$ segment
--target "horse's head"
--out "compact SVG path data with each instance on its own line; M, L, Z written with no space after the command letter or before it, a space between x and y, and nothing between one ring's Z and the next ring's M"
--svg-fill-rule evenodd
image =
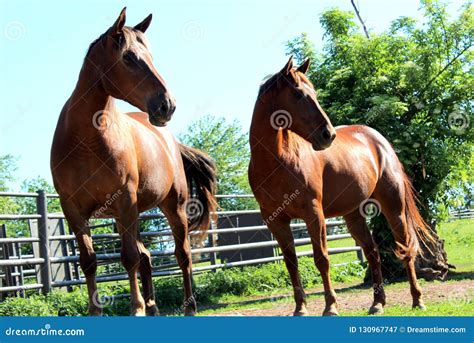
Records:
M267 89L270 88L273 93L270 102L273 103L274 114L284 113L290 118L285 118L288 129L294 132L312 144L313 150L322 150L328 148L332 143L336 136L336 132L327 115L318 102L316 93L314 87L305 74L309 68L310 60L306 60L300 67L294 69L291 57L282 70L267 81ZM269 120L278 121L278 116ZM271 124L274 126L279 126L277 122Z
M141 110L148 113L151 123L158 126L164 126L171 118L176 106L174 98L166 87L166 83L155 68L146 38L144 33L150 24L152 18L151 14L140 23L133 27L125 26L126 14L126 9L124 8L115 22L97 41L92 44L88 53L88 58L96 67L99 71L102 84L106 92L113 97L124 100L137 107Z

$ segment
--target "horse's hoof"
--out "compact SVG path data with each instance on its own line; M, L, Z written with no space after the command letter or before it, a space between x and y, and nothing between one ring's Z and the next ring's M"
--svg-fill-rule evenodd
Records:
M184 316L194 316L196 315L196 311L192 309L185 309L184 312Z
M160 315L158 307L155 305L151 306L146 308L146 315L149 316L158 316Z
M146 316L146 313L144 308L135 308L131 310L130 316L138 316L136 317L142 316Z
M323 313L323 316L339 316L339 314L335 306L331 306L329 309L325 309Z
M101 316L103 315L102 308L96 307L89 307L88 314L90 316Z
M411 307L414 309L421 310L421 311L425 311L427 310L426 306L422 303L418 303L420 304L415 304Z
M380 303L379 303L372 305L369 309L368 314L371 315L380 315L384 313L383 305Z
M293 316L306 316L308 315L308 311L306 309L302 309L298 311L294 311L293 314Z

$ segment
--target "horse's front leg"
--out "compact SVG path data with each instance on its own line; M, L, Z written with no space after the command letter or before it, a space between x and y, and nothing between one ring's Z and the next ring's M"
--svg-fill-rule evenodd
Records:
M90 229L88 225L88 221L86 216L80 214L75 207L63 201L61 201L62 208L69 226L74 233L78 244L80 254L79 259L81 268L86 279L89 303L88 314L91 316L101 316L102 314L103 306L100 300L97 289L96 276L97 263L96 254L94 250Z
M322 206L320 202L313 202L312 210L305 220L312 243L314 254L314 261L321 275L323 283L325 295L325 301L326 305L322 316L334 316L338 315L337 306L336 295L331 283L329 271L329 257L327 248L326 233L326 227L324 214L322 210Z
M296 253L294 242L294 238L290 226L290 218L284 215L281 215L276 218L271 217L271 213L266 212L265 210L261 209L262 216L271 232L276 239L282 252L283 256L292 284L294 293L295 307L293 314L295 316L303 316L307 315L306 302L306 297L300 278L298 268L298 259Z
M139 267L140 279L142 283L143 294L145 302L146 310L146 314L149 316L159 316L159 311L156 303L153 284L152 279L152 270L151 255L149 251L139 237L138 244L140 252L140 265Z
M116 201L120 202L117 207L118 214L116 220L122 244L121 251L121 261L128 274L130 284L131 306L131 316L145 316L145 303L140 291L138 280L138 271L140 267L140 250L138 238L139 231L138 222L138 212L136 198L135 194L128 193L123 195Z

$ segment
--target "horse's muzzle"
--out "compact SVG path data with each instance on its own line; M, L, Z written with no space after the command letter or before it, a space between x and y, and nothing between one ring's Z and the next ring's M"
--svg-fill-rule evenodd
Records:
M167 122L171 120L173 114L176 108L176 103L173 97L166 94L163 94L149 101L147 106L149 115L150 121L153 125L160 126L165 126Z
M318 151L323 150L331 146L332 143L336 137L336 133L335 128L331 126L327 126L322 129L321 133L317 138L313 139L312 146L314 150Z

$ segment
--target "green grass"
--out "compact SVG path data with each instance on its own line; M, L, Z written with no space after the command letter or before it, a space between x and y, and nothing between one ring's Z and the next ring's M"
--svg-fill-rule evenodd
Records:
M474 219L463 219L445 223L441 223L438 232L440 237L445 240L445 249L447 253L449 262L456 266L456 271L460 272L469 271L474 271Z
M461 304L459 305L453 306L453 304L448 303L444 303L426 302L427 310L423 311L418 309L412 309L406 306L396 305L386 306L384 309L384 316L474 316L474 307L472 303ZM367 310L361 310L359 311L355 311L341 312L340 315L345 316L367 316Z
M331 254L330 257L330 261L331 265L335 265L354 261L358 260L356 252L349 252L345 253ZM331 248L346 247L355 246L355 241L351 238L347 238L345 239L337 240L328 242L328 247ZM306 244L308 245L297 246L296 249L297 252L309 251L313 250L311 244Z

